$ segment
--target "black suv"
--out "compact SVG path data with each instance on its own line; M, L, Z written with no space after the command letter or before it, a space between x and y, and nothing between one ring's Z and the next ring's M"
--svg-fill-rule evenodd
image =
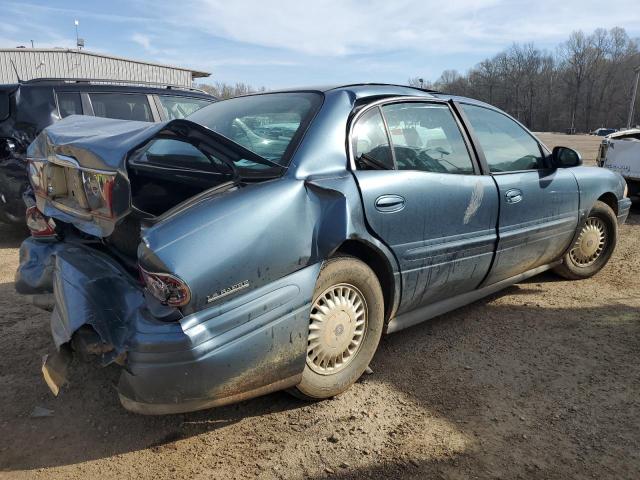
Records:
M90 115L118 119L154 122L182 118L218 99L202 91L186 87L169 86L102 80L72 79L34 79L16 84L0 85L0 221L11 223L25 223L25 205L21 197L28 186L25 158L26 149L40 131L58 120L74 114Z

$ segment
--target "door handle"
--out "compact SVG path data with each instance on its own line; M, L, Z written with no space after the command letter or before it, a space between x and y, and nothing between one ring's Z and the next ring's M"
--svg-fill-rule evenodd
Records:
M402 196L391 194L387 195L383 195L378 197L375 202L375 206L378 211L387 213L399 211L403 209L405 205L405 200Z
M507 203L509 203L513 204L518 203L523 199L523 195L521 190L517 189L509 189L505 194L506 199Z

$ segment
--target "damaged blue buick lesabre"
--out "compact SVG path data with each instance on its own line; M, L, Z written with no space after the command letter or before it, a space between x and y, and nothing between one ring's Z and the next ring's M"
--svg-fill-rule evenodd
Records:
M58 351L45 359L42 373L55 393L65 381L64 367L72 355L121 366L118 393L124 408L144 414L183 412L220 405L283 389L305 399L324 399L344 392L362 375L372 359L382 334L397 331L454 309L549 269L571 280L591 277L607 263L616 245L618 226L626 220L630 206L623 178L615 172L581 166L580 154L562 146L550 151L516 120L490 105L470 99L393 85L364 84L327 88L315 88L250 95L211 104L186 119L156 124L72 116L44 130L28 149L28 172L33 191L27 213L32 236L23 243L15 288L36 298L52 293L51 331Z

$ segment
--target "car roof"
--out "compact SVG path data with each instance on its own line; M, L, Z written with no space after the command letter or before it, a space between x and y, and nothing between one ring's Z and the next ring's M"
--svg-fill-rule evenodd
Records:
M496 107L478 100L428 89L422 89L418 87L385 83L355 83L351 84L329 85L290 88L267 91L248 94L248 96L255 95L279 93L312 92L322 93L328 95L343 92L349 93L360 101L370 98L392 97L397 96L423 98L435 98L447 101L450 100L484 106L489 108L496 109Z

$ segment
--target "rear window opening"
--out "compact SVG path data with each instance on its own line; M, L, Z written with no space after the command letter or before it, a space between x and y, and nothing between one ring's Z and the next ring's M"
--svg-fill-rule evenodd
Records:
M160 137L152 140L130 157L128 164L132 203L134 207L153 216L158 216L186 200L208 189L234 178L234 170L214 153L206 153L189 142L173 138Z

